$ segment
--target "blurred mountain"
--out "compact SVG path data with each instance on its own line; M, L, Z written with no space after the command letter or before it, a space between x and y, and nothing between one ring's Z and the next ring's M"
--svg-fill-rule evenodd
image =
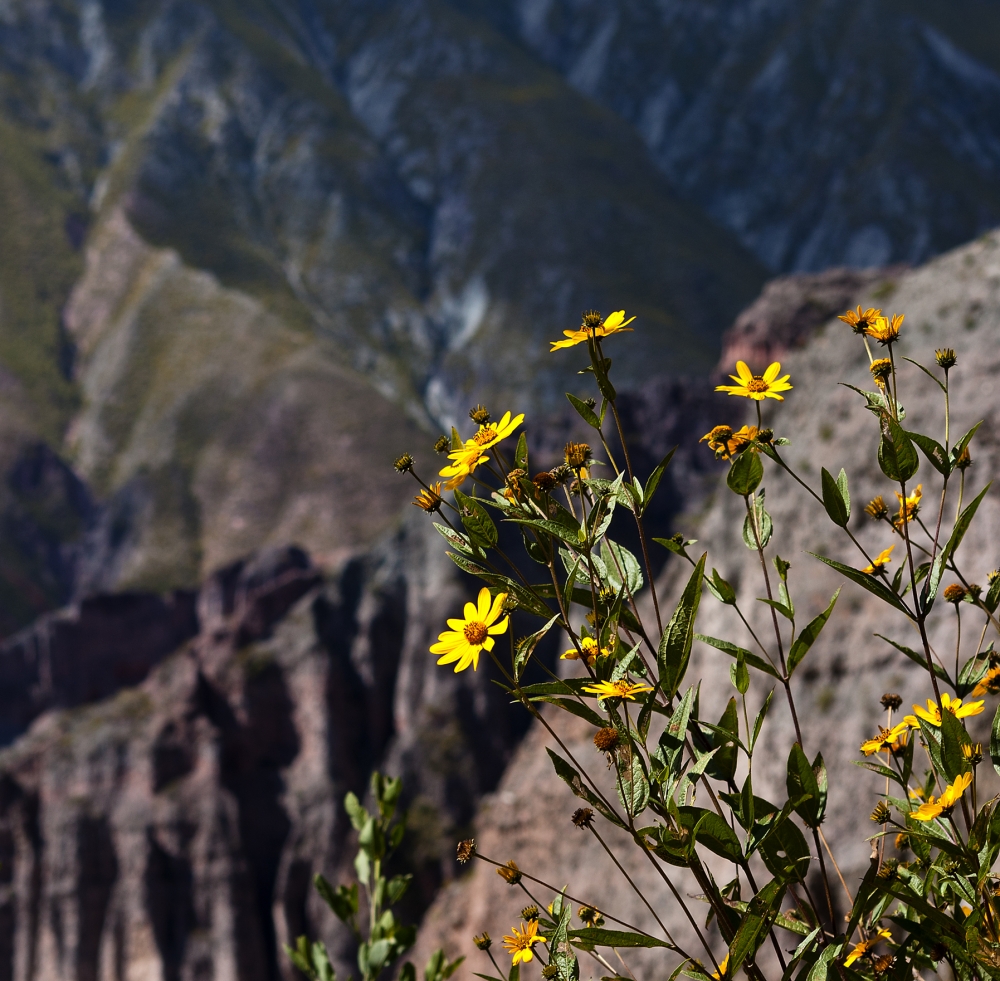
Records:
M576 88L633 125L656 163L688 201L697 202L773 271L817 270L836 265L867 266L920 262L1000 223L1000 9L989 0L969 0L961 5L939 0L875 0L861 4L832 0L512 0L500 4L468 0L465 5L490 12L496 23L554 67Z
M256 548L298 541L329 566L391 527L412 489L386 471L394 453L429 443L480 398L498 407L528 408L559 399L577 364L547 359L547 340L578 321L580 309L629 304L643 335L622 366L634 381L665 369L698 373L711 367L721 332L762 281L762 267L728 234L676 194L628 123L572 88L560 75L481 17L433 0L393 3L31 2L0 5L0 400L5 474L46 447L72 469L49 483L70 482L34 520L38 530L0 555L4 631L72 596L106 589L195 587L208 572ZM0 513L24 527L15 488L0 491Z

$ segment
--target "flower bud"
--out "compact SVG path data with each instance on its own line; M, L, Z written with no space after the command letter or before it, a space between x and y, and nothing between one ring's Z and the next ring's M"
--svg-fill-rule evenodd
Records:
M889 512L886 504L882 496L878 495L868 503L864 510L869 516L876 520L881 520L887 517Z
M935 350L935 360L938 365L946 370L954 367L957 362L957 358L954 349L950 348L943 348Z
M441 435L435 442L433 447L436 453L444 455L449 452L451 448L451 441L446 435Z
M964 599L966 595L966 589L957 583L952 583L945 587L943 594L945 600L956 605Z
M538 919L539 911L537 906L532 904L532 905L527 906L521 910L521 917L528 922Z
M585 443L568 442L565 446L564 453L564 457L566 464L574 470L578 470L586 466L591 457L592 453L591 447Z
M478 425L482 426L487 424L490 420L490 413L483 405L478 405L469 411L469 418Z
M399 473L405 473L411 471L414 465L414 458L408 453L404 453L394 461L394 468Z
M521 882L522 874L514 860L509 860L505 865L498 868L497 872L509 885L514 886Z
M473 937L473 942L477 948L483 951L488 951L492 944L491 936L486 932L485 933Z
M884 824L888 822L891 816L891 811L888 805L883 801L879 801L870 816L872 821L878 824Z

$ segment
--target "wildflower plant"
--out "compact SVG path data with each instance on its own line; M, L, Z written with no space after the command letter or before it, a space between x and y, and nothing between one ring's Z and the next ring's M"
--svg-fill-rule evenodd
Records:
M357 947L357 964L361 981L372 981L391 970L394 965L413 945L417 933L413 926L400 924L391 908L402 899L413 879L409 873L386 877L385 864L402 842L406 826L405 816L396 813L402 785L400 778L390 779L375 771L371 776L370 789L375 811L368 811L353 792L346 794L344 805L359 841L354 864L357 881L334 888L320 873L314 877L314 886L330 910L349 928ZM301 974L313 981L336 981L336 974L325 944L319 940L311 942L304 935L298 937L294 948L285 946L285 953ZM423 981L447 981L463 961L465 957L449 962L440 948L432 954L425 968ZM416 981L416 970L408 960L398 971L398 981Z
M632 325L622 310L605 317L592 311L552 346L553 353L585 347L594 398L567 398L593 433L591 444L568 443L562 464L532 476L522 416L506 412L497 427L481 405L472 414L479 429L465 440L453 429L442 476L450 495L423 481L410 464L404 470L422 484L419 506L429 492L442 501L435 523L455 564L486 584L431 648L439 663L460 672L492 658L507 692L547 730L560 751L548 750L555 772L582 802L570 820L609 853L658 926L640 930L568 887L558 891L512 860L482 856L471 840L459 844L459 860L487 862L531 904L502 940L513 961L502 970L486 934L474 939L496 972L478 976L513 981L537 959L543 977L577 981L583 957L607 979L620 976L612 962L628 947L662 950L665 970L701 981L779 972L782 981L907 980L928 971L965 980L1000 977L1000 878L992 871L1000 850L1000 804L978 792L977 773L985 754L965 728L1000 691L1000 659L985 636L999 629L1000 573L990 572L986 589L972 582L957 553L990 486L967 501L965 483L976 426L953 442L950 415L951 373L959 362L953 349L936 351L934 368L915 363L942 395L942 432L932 435L909 431L899 393L897 343L904 317L859 308L840 317L867 347L874 391L851 386L871 413L884 491L864 508L883 539L873 554L854 536L848 474L822 469L818 483L796 471L782 453L789 441L763 425L761 405L771 398L777 428L792 379L775 362L757 374L741 361L724 392L753 401L757 425L717 424L702 440L728 467L726 487L742 500L745 517L733 536L759 557L761 601L769 607L769 631L755 634L732 585L681 536L649 539L644 520L673 453L644 478L634 471L603 344ZM853 565L819 554L814 557L881 602L887 621L910 626L916 646L884 637L926 673L927 701L900 718L901 697L887 692L855 762L880 777L878 796L858 812L858 832L871 842L871 861L860 882L848 883L822 830L831 788L823 755L804 740L791 682L834 612L841 588L804 623L796 609L790 564L772 551L774 523L765 506L764 477L779 470L792 478L810 506L825 514L857 557ZM697 940L686 947L626 871L600 831L608 823L624 832L644 862L651 863ZM788 747L784 799L764 800L754 789L754 759L763 730L774 711L787 711L795 738ZM701 716L698 682L687 677L696 637L728 663L734 692L719 719ZM562 709L592 726L595 744L612 770L617 793L608 793L564 743L542 704ZM651 550L663 546L691 568L676 606L667 611L653 581ZM695 632L702 597L726 607L753 638L753 648ZM927 638L930 617L954 618L955 659L940 657ZM570 639L561 678L537 655L539 641L552 630ZM518 528L536 574L527 573L504 549L497 523ZM516 640L508 619L514 609L537 619L537 630ZM636 525L639 555L617 542L623 520ZM1000 773L1000 709L987 754ZM679 887L676 869L686 870L698 885L697 901ZM524 672L535 661L550 679L527 684ZM835 915L834 890L850 898L847 917ZM750 673L760 676L771 691L757 703ZM707 903L711 931L693 906ZM923 481L913 483L924 456Z

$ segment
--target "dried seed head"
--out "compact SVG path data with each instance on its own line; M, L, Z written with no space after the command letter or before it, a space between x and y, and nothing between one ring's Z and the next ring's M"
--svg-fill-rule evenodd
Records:
M517 885L521 880L522 874L514 860L509 860L505 865L498 868L497 873L511 886Z
M864 510L871 517L876 520L880 520L886 518L889 512L886 504L882 496L878 495L870 501Z
M758 443L769 444L772 442L774 436L773 429L769 428L764 428L757 431L756 439Z
M593 820L593 811L589 808L579 808L572 814L572 821L575 826L582 829L591 827Z
M537 905L529 905L521 910L521 917L528 922L538 919L539 911Z
M888 954L874 958L873 965L874 971L876 975L882 975L889 971L893 965L895 960L893 955Z
M946 601L957 605L965 598L966 594L965 588L955 582L945 587L943 594Z
M595 926L597 921L601 916L600 911L595 907L588 904L580 906L577 913L580 920L590 926Z
M595 735L593 740L597 749L602 752L612 752L617 746L620 739L617 729L609 726L599 729Z
M896 849L902 852L908 850L910 846L909 843L909 836L905 833L900 833L895 836L894 843Z
M486 932L485 933L473 937L473 942L477 948L483 951L488 951L492 944L491 936Z
M566 464L560 464L552 469L550 474L557 485L561 485L565 483L574 476L573 469Z
M564 458L567 465L575 470L578 470L586 465L591 457L592 453L591 447L585 443L568 442L565 446L564 453Z
M441 435L435 442L433 447L436 453L444 455L449 452L451 448L451 441L446 435Z
M879 801L870 816L872 821L878 824L884 824L888 822L891 816L891 811L888 805L883 801Z
M884 693L880 700L883 708L892 711L899 709L902 703L902 699L900 695L893 693Z
M539 491L547 492L553 489L556 485L557 481L553 474L547 471L543 471L536 474L532 480L532 482Z
M394 461L394 468L399 473L405 473L411 471L414 465L414 458L408 453L404 453Z
M548 963L542 969L542 976L548 981L558 975L558 967L553 963Z
M489 412L482 404L479 404L469 411L469 418L478 425L483 426L489 423L491 417Z
M457 846L456 853L456 857L459 863L464 864L468 862L476 853L476 846L475 839L469 839L461 840Z
M935 350L935 360L938 365L946 370L954 367L957 362L956 352L951 348L944 348Z

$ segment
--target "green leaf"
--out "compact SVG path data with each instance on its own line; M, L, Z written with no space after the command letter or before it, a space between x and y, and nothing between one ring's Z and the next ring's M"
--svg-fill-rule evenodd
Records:
M559 698L548 696L543 696L530 699L534 701L543 701L554 705L588 722L598 728L602 728L608 723L586 704L569 698Z
M876 633L875 636L885 641L898 650L927 671L927 664L926 660L922 654L883 635ZM946 671L938 664L934 663L933 668L936 675L955 687Z
M745 657L738 657L735 664L730 665L730 675L732 683L741 695L745 695L749 688L750 680Z
M1000 707L999 705L992 725L990 745L990 755L995 769L1000 775Z
M709 589L718 600L726 605L735 605L736 599L736 595L734 590L730 584L713 567L711 579L706 576L706 584Z
M790 798L798 798L808 795L809 799L804 800L795 807L795 811L810 828L818 828L822 822L825 814L828 787L826 770L820 753L811 766L801 746L797 741L793 745L788 759L786 771L786 788Z
M766 938L772 922L777 915L785 893L785 885L778 879L774 879L761 889L748 905L747 911L743 915L738 929L729 947L729 962L726 976L732 977L745 961L754 956Z
M873 576L864 573L840 562L818 554L809 552L815 557L840 573L846 578L859 585L891 606L909 616L909 612L899 597Z
M972 769L963 756L962 747L970 743L969 737L962 723L952 712L945 710L942 714L941 737L941 759L943 772L947 774L949 781L953 781L960 775Z
M636 817L645 810L649 800L650 790L648 781L645 775L639 754L633 750L631 764L627 769L621 769L617 785L619 799L628 814L632 817Z
M314 886L321 897L334 914L345 923L350 924L358 910L359 896L357 883L353 883L351 887L342 885L335 890L327 880L320 874L315 874L314 879Z
M651 502L660 482L666 468L669 464L677 448L675 445L667 454L653 472L647 482L643 496L641 506L641 512L645 513Z
M514 455L514 467L528 472L528 454L526 433L523 430L519 436Z
M930 462L942 475L947 476L952 472L953 464L944 448L933 438L920 433L909 432L905 433L923 452Z
M353 827L358 831L362 829L369 818L369 815L365 808L361 805L356 795L352 792L348 792L344 799L345 809L347 811Z
M519 680L522 673L535 648L539 642L548 632L555 623L561 619L561 615L557 613L548 620L546 624L537 631L521 639L517 642L515 651L514 672L515 681Z
M679 810L683 818L682 823L691 829L692 840L700 843L717 855L735 863L740 863L743 859L743 852L739 839L727 823L715 811L683 805Z
M845 470L841 470L839 479L835 480L826 468L822 468L821 475L822 494L824 506L829 516L834 523L845 528L850 517L850 499L846 493L847 481Z
M951 453L951 459L953 464L956 462L966 448L977 431L983 423L983 420L979 420L952 448Z
M731 466L727 478L727 484L732 491L741 496L746 497L756 489L763 477L763 466L758 454L753 452L745 452L738 456Z
M496 527L483 505L476 499L463 494L457 488L455 492L456 500L461 509L461 520L473 543L484 549L495 546L498 538Z
M795 669L805 656L829 619L840 593L840 587L838 587L825 611L814 618L799 633L793 642L789 651L787 663L787 670L790 678Z
M689 662L694 633L694 626L700 601L702 581L707 553L703 553L688 581L677 607L664 631L659 644L657 658L661 688L668 701L674 697L682 681Z
M880 420L882 436L878 451L878 459L880 467L885 476L894 481L906 482L915 474L919 466L919 458L913 445L906 433L890 415L884 413Z
M587 928L567 931L569 938L573 941L578 941L590 947L605 946L615 948L662 948L676 949L673 945L666 941L643 934L599 928Z
M607 579L613 589L619 592L626 583L629 591L634 596L643 587L643 578L639 561L629 550L605 538L601 543L600 554L607 570ZM625 578L623 583L622 577L623 573Z
M569 924L572 914L572 905L565 901L564 897L560 896L561 901L558 911L558 922L555 929L549 938L548 943L550 954L550 962L555 964L558 969L558 981L577 981L579 974L577 958L569 941Z
M769 606L777 611L784 617L790 621L794 619L794 612L789 606L782 602L776 600L764 598L758 598L757 601Z
M771 689L765 699L761 709L758 714L755 720L752 738L750 745L752 749L756 743L764 720L772 702L774 689Z
M594 410L583 401L570 393L566 393L567 398L579 414L587 424L596 430L600 431L601 425L600 421Z
M738 713L736 699L731 697L716 727L710 730L709 737L712 746L718 750L706 770L710 776L723 781L731 781L735 776L738 759L738 750L737 745L739 730ZM725 734L732 734L733 738L727 739Z
M775 678L780 680L780 676L777 670L768 662L762 658L743 648L724 640L695 633L695 639L707 644L735 658L742 657L745 662L755 668Z
M773 522L764 505L765 492L762 488L751 503L751 507L744 520L742 535L744 543L750 550L757 551L759 538L759 548L764 549L769 542L773 531Z
M997 576L990 584L987 594L984 600L984 604L990 613L995 613L998 605L1000 605L1000 576Z

